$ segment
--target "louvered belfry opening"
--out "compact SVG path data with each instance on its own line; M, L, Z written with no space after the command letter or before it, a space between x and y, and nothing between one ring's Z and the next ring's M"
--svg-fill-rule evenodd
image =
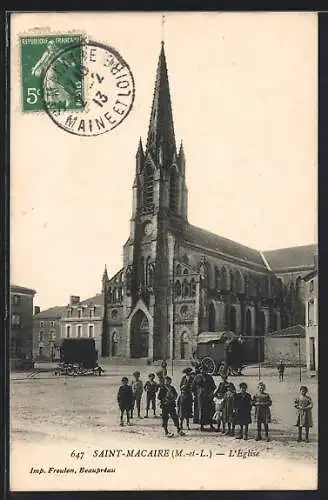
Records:
M149 166L147 166L145 170L144 176L143 191L143 209L144 213L150 213L153 211L154 199L154 174L153 169Z

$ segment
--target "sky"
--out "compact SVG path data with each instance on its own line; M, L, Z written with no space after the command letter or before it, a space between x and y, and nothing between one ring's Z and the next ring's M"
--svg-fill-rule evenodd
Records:
M122 267L122 247L128 237L132 205L132 187L135 170L135 156L140 135L144 143L147 133L161 36L161 13L71 13L15 14L12 19L11 34L12 67L11 88L11 282L37 290L35 304L45 308L68 303L70 294L88 298L101 291L101 279L105 264L111 276ZM189 194L189 221L193 224L241 243L262 250L309 244L317 241L317 16L310 13L175 13L166 13L164 32L165 46L177 143L183 140L186 159L186 175ZM133 108L125 120L111 132L95 137L79 137L63 131L44 113L25 113L21 111L21 79L19 61L19 34L36 33L36 28L49 29L55 33L84 32L92 39L113 46L129 64L135 80L135 100Z

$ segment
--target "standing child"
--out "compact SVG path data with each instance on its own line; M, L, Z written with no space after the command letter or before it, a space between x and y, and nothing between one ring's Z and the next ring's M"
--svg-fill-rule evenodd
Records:
M220 432L221 428L222 418L222 411L224 398L223 394L216 390L214 395L214 399L213 399L215 406L215 412L213 418L213 422L217 424L217 432Z
M300 386L300 396L295 399L294 405L297 410L297 421L296 425L298 428L298 442L302 441L302 429L304 426L305 432L305 441L309 443L309 428L313 426L312 416L312 412L313 404L312 400L308 393L308 388L305 386Z
M133 396L132 387L128 383L128 377L123 377L121 381L122 383L118 390L117 399L120 410L120 425L123 426L124 424L123 422L124 412L126 413L127 421L127 425L130 425L130 414L133 403Z
M236 393L234 384L230 383L229 384L226 391L223 397L222 408L222 427L223 425L222 431L225 435L234 436L235 428L234 418L235 400ZM226 432L226 423L228 428Z
M269 394L265 392L265 385L263 382L259 382L258 387L258 392L253 396L252 405L255 406L255 420L257 424L257 435L256 439L257 441L262 439L261 434L262 423L264 426L266 441L269 441L269 428L268 424L271 423L271 412L270 408L272 404L271 398Z
M280 360L280 361L277 368L278 368L279 380L279 382L283 382L284 377L285 365L283 361L284 360Z
M248 438L248 427L251 422L251 418L252 400L251 395L247 391L247 384L243 382L239 384L240 392L236 394L235 403L235 424L240 425L240 432L236 439L240 439L244 438L246 441Z
M181 431L183 428L183 421L186 420L187 429L190 430L189 421L192 416L192 412L193 396L191 389L193 379L192 374L192 368L189 367L183 370L184 374L180 382L180 386L181 394L178 399L178 412L180 420L180 425Z
M171 386L172 380L168 375L165 379L165 385L161 387L161 393L162 421L162 425L164 429L166 437L172 437L174 433L169 433L168 429L168 425L169 417L171 417L179 435L183 436L185 434L182 430L179 425L179 419L176 410L176 400L178 395L176 390L172 384Z
M156 419L156 393L158 389L158 385L155 381L155 375L154 373L150 373L147 381L145 384L144 389L146 393L146 413L145 418L148 418L148 414L149 412L150 406L152 406L153 414Z
M161 364L161 368L163 373L164 378L165 377L167 376L167 363L165 359L164 358Z
M140 414L141 405L141 401L143 392L143 383L140 379L140 373L141 372L137 371L133 373L134 379L132 385L134 400L131 412L131 418L133 418L133 413L135 405L136 405L137 409L137 416L138 418L142 418Z

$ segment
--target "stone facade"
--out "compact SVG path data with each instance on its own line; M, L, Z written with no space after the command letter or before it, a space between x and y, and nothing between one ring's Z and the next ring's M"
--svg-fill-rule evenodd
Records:
M36 291L32 289L15 285L11 285L10 290L10 329L9 352L10 363L12 368L14 368L19 365L21 360L26 359L32 359L33 355L33 302Z
M61 328L61 319L65 311L65 307L57 306L38 313L34 315L33 352L34 359L38 361L56 361L60 359Z
M319 366L318 363L318 345L319 311L318 288L318 272L317 269L304 278L305 284L305 301L306 323L306 364L308 369L312 371L318 371Z
M91 298L81 301L79 296L71 296L69 304L64 309L60 324L60 333L61 341L65 338L94 338L99 357L102 351L102 337L104 310L103 299L103 294L99 294Z
M106 270L102 282L104 298L104 321L102 351L103 356L141 357L153 359L170 358L188 358L196 345L198 334L203 331L231 330L243 336L265 335L269 332L297 324L304 315L304 300L301 290L301 277L313 268L314 246L296 248L292 256L289 248L263 253L191 225L188 220L188 192L186 184L186 161L182 142L178 149L175 136L164 45L162 44L157 70L149 128L145 148L140 140L136 155L136 163L129 237L123 248L123 268L109 280ZM257 358L257 353L250 352L250 357ZM261 357L265 356L262 343ZM285 260L292 259L292 266Z

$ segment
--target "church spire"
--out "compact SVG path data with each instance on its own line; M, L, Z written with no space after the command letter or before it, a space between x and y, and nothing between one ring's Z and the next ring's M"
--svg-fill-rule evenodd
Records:
M108 279L108 276L107 267L105 264L105 266L102 278L102 283L103 285L107 283Z
M146 153L150 152L155 162L160 161L164 166L171 161L174 153L176 153L176 144L175 139L173 118L166 61L164 46L164 40L161 43L161 49L158 62L150 121L147 140Z

